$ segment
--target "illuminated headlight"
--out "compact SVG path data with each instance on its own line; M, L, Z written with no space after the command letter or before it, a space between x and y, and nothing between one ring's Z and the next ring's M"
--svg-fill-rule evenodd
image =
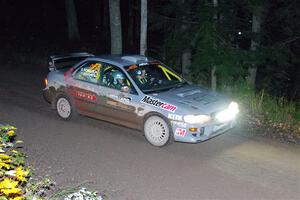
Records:
M186 115L185 117L184 115L184 120L186 123L195 124L203 124L209 122L211 119L211 117L207 115Z
M228 107L228 108L216 114L216 119L220 122L224 122L229 121L235 118L236 116L239 112L239 107L237 103L235 102L231 102Z

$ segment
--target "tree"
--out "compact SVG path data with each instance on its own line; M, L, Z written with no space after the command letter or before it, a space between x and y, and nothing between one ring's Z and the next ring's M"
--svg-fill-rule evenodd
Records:
M140 35L140 53L141 55L145 55L147 48L147 0L141 0L141 23L140 28L141 26Z
M176 66L178 58L181 58L182 66L191 61L190 76L193 81L201 84L210 85L213 89L225 87L229 89L233 83L244 78L245 74L244 68L248 65L250 56L246 49L239 49L236 40L239 28L237 24L248 22L243 15L241 18L235 16L239 9L240 5L237 5L238 0L234 2L227 0L218 1L216 0L199 1L185 0L183 5L183 0L174 0L171 5L167 5L160 16L163 16L166 22L167 31L165 31L166 38L166 55L168 62L172 61ZM190 60L188 55L191 51L191 58ZM192 50L185 52L189 48Z
M211 87L213 91L216 91L217 85L217 79L216 72L217 68L216 65L213 65L211 71ZM218 16L218 14L216 10L217 10L218 4L218 0L213 0L213 6L215 9L214 16L213 16L215 24L217 24Z
M110 23L111 41L111 54L122 54L122 29L121 24L120 5L120 0L109 0L109 5L110 19Z
M77 18L76 8L75 7L74 0L65 0L65 7L67 16L68 34L68 39L71 40L79 40L80 36L79 35L78 25Z
M254 52L258 50L257 49L260 45L259 36L261 32L261 28L263 13L263 6L259 5L260 6L255 6L253 7L252 22L252 32L253 36L251 40L251 45L250 50ZM255 86L257 70L257 65L254 64L248 68L248 72L249 74L247 78L248 83L253 86Z
M191 47L190 43L187 43L186 46L185 46L181 56L181 71L184 78L189 79L190 79L190 74L191 60L192 56ZM181 27L182 31L184 32L189 29L188 24L184 23L183 23ZM182 19L183 21L187 19L187 17L186 15L182 15ZM184 4L186 3L185 0L182 0L182 4ZM189 5L187 10L190 11L190 7Z

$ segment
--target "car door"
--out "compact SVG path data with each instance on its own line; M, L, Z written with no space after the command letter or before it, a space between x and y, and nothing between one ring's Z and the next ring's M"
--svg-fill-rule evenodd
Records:
M99 99L97 102L101 109L102 119L104 116L106 120L111 122L121 124L133 128L138 128L138 124L137 105L138 96L136 91L126 76L122 71L122 70L117 67L107 64L103 68L102 76L99 87L97 91L97 95ZM119 84L117 78L120 78L120 76L124 76L123 84ZM123 91L127 87L129 91ZM122 86L124 87L122 91Z
M69 83L67 87L69 93L78 112L85 115L94 116L98 113L96 105L99 100L97 97L97 90L99 86L99 82L100 78L102 63L95 61L89 61L82 64L72 75L72 79Z

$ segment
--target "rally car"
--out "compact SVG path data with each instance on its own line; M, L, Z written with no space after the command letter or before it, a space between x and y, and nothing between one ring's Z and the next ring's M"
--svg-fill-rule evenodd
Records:
M155 146L163 146L174 141L193 143L204 141L221 134L233 127L239 110L238 104L227 97L202 87L191 84L170 68L159 61L148 57L137 55L115 55L95 56L88 53L83 52L64 55L49 56L49 72L45 81L45 87L43 91L44 98L50 103L62 119L68 120L79 114L118 124L142 131L149 142Z

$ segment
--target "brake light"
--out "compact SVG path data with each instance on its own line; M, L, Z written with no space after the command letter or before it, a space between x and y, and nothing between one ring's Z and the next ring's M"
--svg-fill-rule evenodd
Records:
M49 86L48 85L48 81L46 77L44 80L45 87Z

